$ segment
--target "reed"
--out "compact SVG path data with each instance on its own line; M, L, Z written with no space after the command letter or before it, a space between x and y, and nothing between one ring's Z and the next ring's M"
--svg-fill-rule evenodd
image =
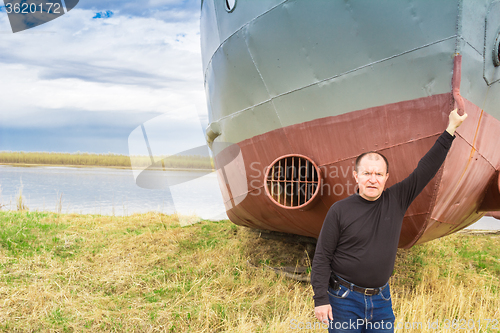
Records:
M69 154L71 153L39 152L0 152L0 163L6 164L29 165L51 165L74 166L92 166L132 168L131 159L134 167L148 167L151 163L151 158L148 156L130 156L115 154L101 154L81 153ZM154 156L155 161L165 160L163 164L165 168L184 169L212 169L213 164L210 159L202 156L167 156Z
M23 195L23 185L21 180L21 184L19 190L19 191L16 197L16 206L18 211L25 211L29 210L28 206L27 205L25 197Z
M302 324L312 326L306 332L325 332L314 318L312 290L309 284L287 279L263 268L264 263L272 266L306 264L303 247L259 238L245 228L236 226L227 221L207 221L181 228L177 217L153 213L123 217L9 211L0 214L0 331L7 332L290 332ZM500 239L496 236L474 236L458 234L399 252L392 284L394 306L398 322L423 322L450 319L496 319L500 318L499 275ZM446 330L441 326L441 330L409 329L404 331L450 332L463 330Z

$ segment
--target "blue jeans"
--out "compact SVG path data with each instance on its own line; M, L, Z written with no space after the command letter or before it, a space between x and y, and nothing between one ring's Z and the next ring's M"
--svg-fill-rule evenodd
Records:
M389 284L387 283L379 294L372 296L367 296L359 292L351 290L350 288L340 285L340 289L336 290L328 288L329 299L333 314L333 321L329 321L328 332L394 332L394 326L395 318L392 307Z

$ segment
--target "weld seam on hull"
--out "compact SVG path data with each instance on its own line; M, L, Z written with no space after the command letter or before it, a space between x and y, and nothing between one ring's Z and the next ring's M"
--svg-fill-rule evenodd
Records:
M436 179L433 192L430 200L430 204L423 224L419 231L412 241L409 242L404 248L409 248L416 244L425 232L429 224L429 222L432 216L432 213L435 207L440 187L441 189L441 184L442 176L445 165L443 164L439 170L435 177Z
M433 218L430 218L433 220L437 222L449 225L458 226L459 224L448 222L441 221L437 219Z
M456 185L457 188L465 175L466 172L469 167L476 152L485 160L491 165L486 159L485 157L480 154L479 153L475 147L476 143L477 137L481 123L482 117L484 112L482 109L481 112L476 128L474 135L473 142L471 146L471 151L466 165Z
M313 235L312 234L309 230L305 229L300 225L298 225L292 221L287 218L286 216L281 213L279 209L275 209L276 212L281 216L284 221L286 221L297 228L299 230L300 230L309 235ZM261 220L256 218L256 217L246 210L245 210L247 214L251 215L254 219L267 226L277 231L283 231L280 229L275 225L271 225ZM239 195L235 197L232 199L236 199L242 196L245 196L251 192L252 192L258 189L257 187L257 189L250 191L244 194ZM232 206L236 208L237 205ZM242 220L241 217L240 220Z
M253 226L257 226L254 221L258 221L259 223L260 224L266 226L268 229L278 231L278 229L273 225L269 224L265 221L260 221L262 220L258 219L252 214L246 210L245 209L246 214L247 214L252 217L253 221L252 221L249 223L255 225ZM242 218L235 214L234 215L241 221L246 222L245 219ZM232 209L232 208L228 210L227 209L228 216ZM237 206L233 206L233 208L235 207Z
M478 150L467 140L463 136L456 132L455 134L458 138L459 137L473 149L475 150L475 153L477 153L479 157L480 157L489 164L492 168L496 170L498 168L492 164L482 153Z
M207 68L204 69L204 77L206 77L207 72L210 65L214 56L219 50L224 43L230 38L239 32L244 28L257 19L273 10L279 6L283 5L284 3L289 1L290 0L285 0L280 3L272 7L266 11L257 16L247 23L243 25L243 26L236 30L220 43L216 50L213 53L210 59L207 63ZM217 27L219 35L220 36L221 35L219 29L219 23L218 25L219 20L217 18ZM217 17L217 11L214 6L214 11ZM206 82L206 80L203 81Z
M458 8L457 12L458 12L456 24L455 26L456 30L456 34L457 36L461 36L462 32L462 22L463 12L463 8L462 4L463 0L462 1L458 1ZM456 40L455 49L455 53L460 53L460 44L458 39Z
M462 174L460 177L459 181L456 183L453 189L448 198L445 199L444 206L449 205L453 198L453 194L454 196L457 192L457 188L458 189L468 167L469 167L470 161L469 161ZM483 160L487 162L491 167L492 168L492 172L496 171L496 168L492 166L490 162L483 156L479 154L482 159Z
M483 53L480 51L479 51L463 37L461 36L460 35L457 39L457 40L461 40L468 45L475 51L477 52L477 54L481 56L482 57L483 57Z
M232 197L232 199L230 199L224 202L225 203L227 203L231 201L232 200L237 199L243 196L245 197L251 193L259 189L264 186L258 186L260 187L253 188L253 189L242 194L235 196L237 197ZM232 205L235 206L237 205Z
M470 225L474 224L476 222L474 222L468 225L463 227L457 228L457 226L461 226L459 225L455 225L456 227L447 232L444 236L447 236L457 232L458 231L463 229ZM479 218L481 218L487 213L484 213L479 215L483 215Z
M416 217L425 215L429 213L428 211L426 212L418 213L410 215L406 215L404 216L405 218L410 217Z
M252 53L248 44L248 39L245 39L245 43L253 65L259 75L259 76L262 81L268 95L269 96L271 96L268 86L265 81L254 59L254 57ZM283 128L283 124L272 98L269 101L272 105L274 112L276 115L278 119L280 126L280 128ZM290 146L292 146L290 141L288 137L285 132L285 136ZM284 0L287 1L289 0Z
M357 71L373 65L381 63L395 58L433 45L450 40L458 36L454 35L413 49L405 51L401 53L370 63L331 77L303 86L299 88L295 89L282 93L256 104L241 110L234 112L230 114L217 119L218 122L225 119L239 114L252 109L256 107L272 101L277 98L279 98L288 94L292 93L317 85L322 84L330 80L336 79L345 75L350 74ZM353 111L349 111L345 113L352 112Z
M333 76L311 84L280 94L274 97L274 98L278 97L298 91L302 90L302 89L310 87L314 85L323 83L357 71L371 66L377 64L399 57L415 51L444 42L451 39L457 38L459 36L455 35L453 36L447 37L443 39L436 41L402 52L398 54L375 61L361 66L343 73L339 74Z
M458 54L454 57L453 65L454 63L452 81L452 107L455 107L460 110L460 108L465 115L466 112L465 103L466 99L461 96L460 92L462 63L462 56ZM475 128L474 135L472 143L468 142L458 131L456 133L462 140L470 146L470 153L466 164L462 172L451 193L456 193L464 177L472 162L475 152L494 169L496 168L476 149L477 138L483 117L484 111L482 108L481 112ZM446 197L444 202L448 205L454 197L450 195L447 199Z
M426 136L411 140L401 143L385 147L378 150L379 151L381 151L408 144L431 138L440 135L440 133L436 133L434 134L428 135ZM332 162L322 164L318 164L318 167L330 166L331 165L342 162L357 158L357 154L356 156L352 156ZM252 190L245 192L248 194L257 190L261 188L264 188L264 184L263 184L256 187L253 187Z
M498 166L494 166L489 159L484 156L480 151L475 148L475 143L483 117L484 113L485 113L483 108L481 108L481 113L480 118L476 127L474 138L472 143L470 142L458 132L461 130L457 130L455 133L455 136L460 137L466 143L482 158L492 167L496 170ZM466 101L474 105L476 105L475 104L465 98L462 97L462 98L464 102L464 106ZM451 103L451 108L453 108L453 98ZM489 88L488 86L488 90L489 92Z
M429 135L415 139L400 143L382 148L377 151L381 151L389 149L411 143L417 142L421 140L431 138L437 136L438 136L442 133L436 133ZM318 167L327 166L337 163L346 161L350 159L356 159L358 155L354 156L352 156L342 159L336 161L318 165Z

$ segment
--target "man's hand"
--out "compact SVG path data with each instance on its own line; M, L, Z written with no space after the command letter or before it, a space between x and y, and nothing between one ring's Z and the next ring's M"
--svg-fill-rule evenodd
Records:
M328 305L324 305L315 307L315 314L317 319L321 322L327 324L329 323L328 319L333 320L333 318L332 309L330 304L326 304Z
M467 117L467 115L465 112L462 116L458 115L457 109L454 109L454 110L450 112L449 119L449 123L447 128L446 131L453 136L455 132L455 131L462 123Z

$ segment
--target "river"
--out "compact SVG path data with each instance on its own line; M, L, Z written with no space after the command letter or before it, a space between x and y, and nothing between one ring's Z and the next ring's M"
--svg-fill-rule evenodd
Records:
M16 199L21 189L26 204L30 210L49 211L59 211L63 213L97 214L108 215L127 215L152 211L168 214L176 213L187 216L195 215L205 219L227 219L215 172L207 174L193 171L167 171L170 177L189 179L201 176L193 180L161 190L143 189L136 185L133 174L131 170L104 168L41 167L16 167L0 165L0 203L4 208L13 210L17 208ZM500 221L490 217L484 217L467 229L500 230Z
M59 211L63 213L69 213L115 215L127 215L152 211L169 214L178 213L184 215L195 215L207 219L222 219L227 218L215 173L198 173L191 171L167 171L170 177L174 177L191 179L195 176L202 176L194 180L165 189L143 189L136 185L133 174L131 170L107 168L38 167L22 167L0 166L0 203L4 205L6 209L17 209L16 199L21 189L26 204L30 210L49 211Z

